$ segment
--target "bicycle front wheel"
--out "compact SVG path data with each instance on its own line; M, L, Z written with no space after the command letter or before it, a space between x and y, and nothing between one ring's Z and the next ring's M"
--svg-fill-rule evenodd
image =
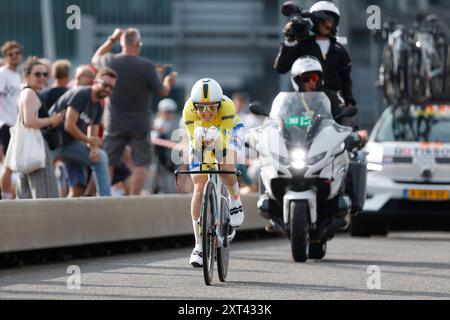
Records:
M203 199L201 216L202 222L202 234L203 256L203 269L204 277L206 285L211 285L213 278L214 267L216 248L215 241L216 243L215 216L215 192L213 183L208 183L205 189Z
M218 248L217 249L217 258L218 272L219 278L221 282L225 282L228 274L229 256L230 248L230 244L228 240L229 235L230 223L230 215L229 208L227 202L223 199L221 199L221 203L220 222L219 230L221 231L221 236L224 241L224 245ZM221 195L226 199L228 199L228 193L225 186L222 187Z

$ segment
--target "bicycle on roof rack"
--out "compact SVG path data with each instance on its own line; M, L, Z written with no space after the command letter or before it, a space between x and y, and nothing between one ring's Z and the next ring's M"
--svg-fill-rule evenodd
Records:
M382 31L377 33L382 39L387 41L382 54L378 86L383 88L385 101L392 104L423 103L429 101L445 100L450 98L450 90L448 86L450 78L450 46L448 42L450 38L450 31L444 22L434 15L418 16L414 25L406 27L395 23L391 21L384 24Z

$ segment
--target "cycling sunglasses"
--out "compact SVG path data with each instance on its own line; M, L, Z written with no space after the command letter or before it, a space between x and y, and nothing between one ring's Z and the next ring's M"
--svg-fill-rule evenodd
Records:
M38 72L31 74L37 78L39 78L43 77L48 78L49 74L48 72Z
M319 75L315 73L311 73L311 74L302 75L301 77L301 81L304 83L310 83L308 82L312 81L316 82L320 80L320 76Z
M195 103L194 105L195 109L200 111L203 112L209 111L212 112L216 112L219 108L220 107L220 103L210 104Z

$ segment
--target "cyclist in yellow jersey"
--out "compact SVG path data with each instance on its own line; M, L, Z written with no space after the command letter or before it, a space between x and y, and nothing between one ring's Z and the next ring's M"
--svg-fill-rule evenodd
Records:
M183 120L186 126L190 142L190 164L189 168L190 172L200 171L202 163L212 163L216 161L221 164L220 169L224 171L236 171L236 161L240 158L244 142L244 126L236 114L236 108L232 100L225 96L220 85L214 79L202 79L195 84L192 90L190 99L186 102L183 113ZM200 210L204 188L208 179L208 175L192 174L192 178L194 185L194 193L191 205L191 212L196 243L189 263L195 267L202 267L202 247L199 222ZM237 177L233 175L221 175L222 182L228 187L230 195L230 207L231 225L236 228L243 224L244 216ZM202 146L206 146L209 156L202 159Z

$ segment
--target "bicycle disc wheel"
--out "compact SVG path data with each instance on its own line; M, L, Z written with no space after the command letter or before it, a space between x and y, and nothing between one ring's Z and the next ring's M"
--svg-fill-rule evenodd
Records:
M203 256L203 267L204 279L207 286L211 285L213 279L213 275L215 258L215 244L216 240L215 229L215 206L214 185L209 182L205 190L202 207L202 234Z
M230 215L228 205L226 204L224 199L221 199L221 204L220 211L221 209L220 218L220 223L219 230L221 230L221 236L223 237L226 247L222 246L222 247L217 248L217 258L218 272L219 278L221 282L225 282L228 274L229 257L230 247L230 242L229 244L228 239L230 224ZM221 195L228 199L228 193L225 186L223 185Z

